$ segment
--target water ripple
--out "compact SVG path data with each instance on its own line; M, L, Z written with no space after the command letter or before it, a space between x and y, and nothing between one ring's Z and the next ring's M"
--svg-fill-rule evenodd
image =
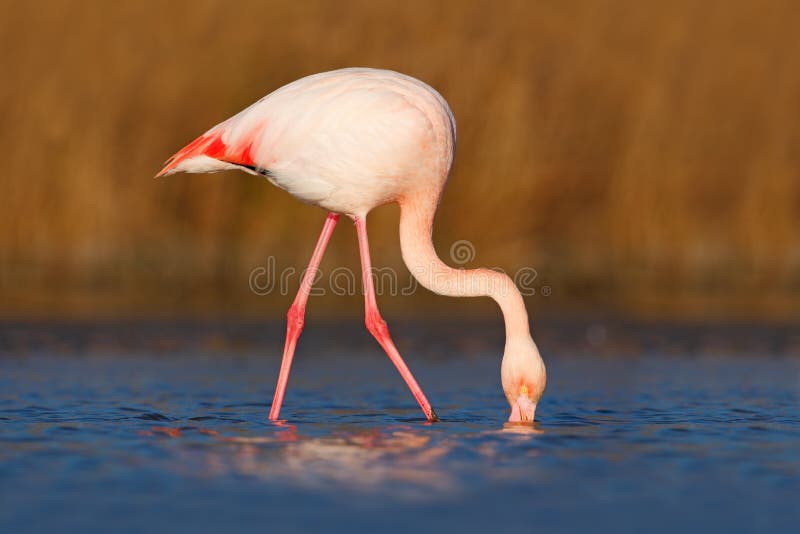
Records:
M106 354L65 355L48 351L0 360L0 482L7 489L0 505L0 525L38 524L44 530L60 530L66 513L114 518L121 532L140 531L139 509L180 531L189 511L203 507L246 524L287 526L286 516L309 508L332 524L345 518L396 518L397 524L380 530L401 531L409 517L443 529L475 530L482 514L500 514L518 532L557 516L582 531L624 515L631 530L674 531L675 521L711 516L716 529L735 530L752 515L774 531L788 531L800 492L800 360L789 358L686 358L658 355L587 358L541 343L548 360L549 388L539 407L535 426L505 423L508 408L498 384L499 362L495 353L454 354L432 360L411 356L408 361L443 420L437 424L427 423L389 362L376 349L339 349L312 335L308 342L317 352L300 354L291 378L280 422L266 420L280 354L194 354L188 351L172 355L142 353L139 346ZM39 514L31 503L49 507L50 515ZM659 510L681 509L680 517Z

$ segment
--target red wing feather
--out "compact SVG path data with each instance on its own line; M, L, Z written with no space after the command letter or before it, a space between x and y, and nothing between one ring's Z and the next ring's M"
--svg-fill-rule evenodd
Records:
M167 160L163 168L155 177L161 177L168 173L183 161L190 158L203 155L212 158L229 163L245 166L254 166L251 152L254 140L252 136L239 147L226 145L222 139L224 129L210 131L194 140Z

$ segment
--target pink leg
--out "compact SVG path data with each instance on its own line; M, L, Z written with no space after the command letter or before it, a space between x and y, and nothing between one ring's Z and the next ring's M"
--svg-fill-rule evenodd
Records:
M373 281L370 254L365 220L357 218L355 222L357 230L362 268L362 273L365 295L366 326L382 347L396 367L412 392L429 421L438 421L438 418L420 387L396 348L390 336L386 323L382 318L377 307Z
M269 416L270 420L277 420L279 415L289 377L291 365L297 342L303 327L306 303L323 255L340 215L333 213L329 213L307 269L304 275L297 295L287 314L287 332L283 356L277 385Z

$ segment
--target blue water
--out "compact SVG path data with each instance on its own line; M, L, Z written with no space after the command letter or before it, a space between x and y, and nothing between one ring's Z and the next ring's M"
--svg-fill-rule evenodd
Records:
M798 531L800 521L800 328L737 325L710 327L570 321L536 325L536 335L548 366L549 384L533 427L504 424L508 408L498 383L502 331L475 321L466 325L409 323L391 325L400 349L443 421L429 425L387 358L359 325L306 324L279 424L266 421L283 343L280 324L206 322L103 324L6 323L0 326L0 532L239 532L378 531L500 532L613 530L619 532Z

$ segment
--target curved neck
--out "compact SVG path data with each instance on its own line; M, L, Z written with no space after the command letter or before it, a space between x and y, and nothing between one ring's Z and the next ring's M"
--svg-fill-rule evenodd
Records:
M465 270L452 268L441 261L437 255L432 240L432 226L438 202L438 194L432 195L428 193L408 197L399 201L401 209L399 230L402 255L408 268L421 285L438 294L456 297L468 297L489 296L497 302L503 313L507 338L522 336L530 337L528 317L522 296L510 278L505 274L488 269Z

